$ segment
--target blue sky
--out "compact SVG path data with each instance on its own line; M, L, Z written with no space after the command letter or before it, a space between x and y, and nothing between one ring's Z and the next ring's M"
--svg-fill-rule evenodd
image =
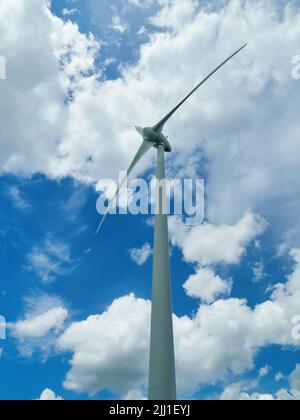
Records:
M119 169L125 170L140 142L132 126L153 124L205 74L247 40L249 47L180 111L166 129L175 151L167 160L168 176L182 178L204 178L206 186L206 221L202 226L186 227L180 218L172 218L170 225L173 301L179 397L210 399L300 399L300 341L292 334L294 318L300 315L299 142L299 81L292 78L292 58L299 55L300 13L298 2L241 2L237 0L208 2L188 0L111 1L87 0L19 1L4 0L0 27L0 54L7 58L7 80L0 80L1 155L0 196L0 314L7 320L7 339L0 341L0 399L80 399L141 398L146 395L149 319L151 292L151 251L139 265L132 257L132 250L140 251L153 242L151 216L111 216L106 221L98 238L94 234L100 218L96 211L97 181L110 177L117 180ZM155 155L152 151L134 173L149 178L152 174ZM17 28L15 37L9 36L8 28Z

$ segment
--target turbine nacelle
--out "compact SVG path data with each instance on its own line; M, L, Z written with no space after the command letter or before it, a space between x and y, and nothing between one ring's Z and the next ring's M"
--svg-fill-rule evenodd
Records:
M142 136L144 140L153 144L153 147L157 148L161 143L164 146L165 152L171 152L172 148L167 138L161 131L157 130L152 127L141 128L136 126L135 128L138 133Z

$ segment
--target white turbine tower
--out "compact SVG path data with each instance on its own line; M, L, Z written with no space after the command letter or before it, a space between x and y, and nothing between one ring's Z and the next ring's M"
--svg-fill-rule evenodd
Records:
M155 147L157 151L157 194L154 235L153 273L152 286L152 300L151 323L149 379L149 400L176 400L176 382L172 314L172 307L168 229L168 221L164 206L166 202L166 191L164 183L165 177L165 170L164 153L172 150L169 142L162 132L166 123L179 108L213 75L223 66L243 49L248 44L245 44L215 69L202 81L171 111L158 123L152 127L145 128L135 127L144 139L133 160L109 207L103 217L96 233L98 233L107 215L110 211L121 188L134 168L151 147Z

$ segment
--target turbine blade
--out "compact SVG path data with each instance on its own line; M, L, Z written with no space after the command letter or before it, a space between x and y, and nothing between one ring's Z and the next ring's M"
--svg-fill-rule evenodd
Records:
M113 205L118 195L126 180L137 164L142 158L153 146L153 144L147 141L143 141L143 142L135 156L130 166L127 171L125 176L118 188L106 212L103 216L96 232L97 236L107 216L112 208Z
M235 56L243 49L249 44L245 44L233 54L223 62L214 70L203 80L178 104L175 108L171 111L158 123L153 127L153 129L162 131L163 128L166 123L179 108L197 91L206 81L210 78L222 67Z

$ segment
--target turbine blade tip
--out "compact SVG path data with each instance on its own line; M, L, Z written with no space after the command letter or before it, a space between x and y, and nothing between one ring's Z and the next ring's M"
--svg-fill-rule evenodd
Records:
M143 136L143 128L138 126L134 126L135 130L141 135Z

